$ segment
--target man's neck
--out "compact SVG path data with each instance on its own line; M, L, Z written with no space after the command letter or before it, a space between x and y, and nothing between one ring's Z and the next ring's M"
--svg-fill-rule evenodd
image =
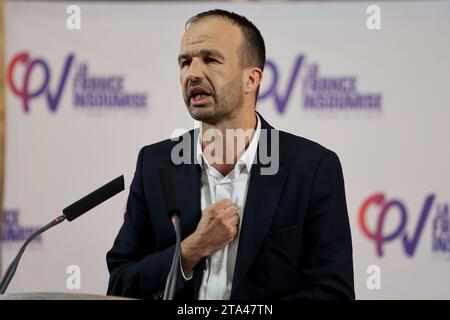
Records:
M201 143L204 154L209 164L217 170L224 176L233 170L238 160L245 151L254 135L257 125L256 111L252 111L247 114L240 114L232 119L228 119L224 121L214 125L207 124L202 122L202 138ZM217 141L211 138L212 136L217 137L218 134L222 137L221 141ZM207 130L217 130L207 132Z

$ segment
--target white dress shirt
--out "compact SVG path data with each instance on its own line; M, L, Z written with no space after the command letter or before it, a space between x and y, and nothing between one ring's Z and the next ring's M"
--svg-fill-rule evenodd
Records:
M257 121L257 126L254 134L247 148L238 160L233 170L224 177L221 173L209 164L203 153L201 145L201 133L198 137L197 144L197 160L202 169L201 186L201 208L202 212L209 205L223 199L231 199L232 203L238 207L239 219L238 232L235 238L227 245L222 249L207 257L198 299L203 300L208 299L225 300L230 298L232 284L243 214L252 164L256 155L261 129L261 123L258 115L256 113ZM192 274L188 277L182 272L185 280L192 279Z

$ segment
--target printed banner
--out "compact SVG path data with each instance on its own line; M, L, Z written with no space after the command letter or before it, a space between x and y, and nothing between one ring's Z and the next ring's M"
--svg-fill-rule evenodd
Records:
M195 124L188 114L182 98L177 60L180 42L186 20L198 12L219 7L244 14L260 28L267 47L267 60L257 110L275 127L315 141L337 152L343 166L349 215L352 232L356 294L358 299L450 299L450 229L448 204L450 200L450 150L448 146L450 110L450 2L384 2L375 7L363 2L250 4L210 3L78 3L44 3L34 2L7 2L5 8L6 38L6 154L3 232L1 236L3 272L29 234L59 215L66 206L121 174L125 175L126 190L73 222L65 222L37 238L26 251L7 292L55 291L105 294L108 280L105 258L122 223L127 197L139 150L143 146L171 137L173 133L191 129Z

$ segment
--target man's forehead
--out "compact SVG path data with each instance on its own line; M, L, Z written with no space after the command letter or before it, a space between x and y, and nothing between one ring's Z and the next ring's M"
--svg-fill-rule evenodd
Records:
M241 37L241 33L239 28L230 22L218 17L208 17L199 21L189 24L181 40L181 46L187 46L205 42L212 43L219 43L227 42L228 44L235 43L240 43Z
M191 45L211 40L214 38L213 36L207 33L190 33L186 32L183 37L182 42L182 44L189 45Z

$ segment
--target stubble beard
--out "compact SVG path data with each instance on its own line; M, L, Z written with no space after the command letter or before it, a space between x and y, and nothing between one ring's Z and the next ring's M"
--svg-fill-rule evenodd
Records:
M191 117L194 119L214 126L221 122L232 119L238 114L243 105L243 88L239 78L237 76L235 79L229 82L226 86L221 89L221 92L215 92L212 96L214 102L208 105L196 106L191 106L186 94L187 93L183 93L184 100Z

